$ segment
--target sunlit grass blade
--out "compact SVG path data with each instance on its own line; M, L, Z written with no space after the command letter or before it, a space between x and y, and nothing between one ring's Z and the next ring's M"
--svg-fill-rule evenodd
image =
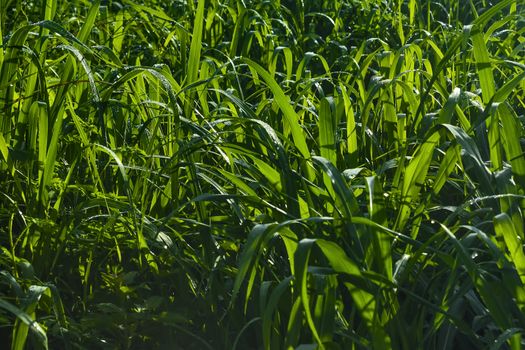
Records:
M319 141L321 153L321 156L325 158L333 164L337 164L336 142L335 133L336 126L335 113L335 107L333 99L323 98L321 101L321 108L319 112Z
M19 319L22 324L29 329L31 329L32 333L36 335L38 340L40 344L44 349L48 349L48 342L46 333L38 323L27 313L17 307L6 301L0 298L0 307L10 312L16 316L18 321ZM14 340L11 347L13 349L23 349L27 339L27 333L20 330L20 326L14 329L15 335Z
M2 154L4 163L5 162L8 162L9 157L9 153L6 141L3 135L0 132L0 153Z
M395 226L396 230L402 231L409 219L411 211L411 207L410 202L416 198L419 194L423 185L430 166L434 150L440 138L440 134L436 132L426 139L422 145L417 150L405 170L404 179L401 190L401 207L399 211Z
M494 217L494 227L497 235L503 239L510 255L510 261L515 266L523 285L525 285L525 255L523 251L523 247L519 236L510 217L507 214L503 213Z
M84 43L87 43L87 40L95 22L98 12L100 5L100 0L96 0L92 2L92 3L87 16L81 30L78 35L78 40Z
M438 123L443 124L450 124L452 119L455 107L458 103L461 95L461 90L458 88L454 88L453 92L450 95L442 110L440 112L438 118Z
M304 133L302 129L297 115L290 103L290 99L285 94L279 85L270 75L267 71L258 64L251 60L243 57L243 61L244 61L262 77L274 95L275 101L283 113L285 123L287 124L291 132L295 147L305 159L309 159L311 157Z
M375 176L366 177L366 181L368 192L369 201L368 208L370 219L383 226L388 226L384 201L385 195L379 178ZM382 273L390 280L392 280L392 266L391 237L380 231L374 231L372 257L375 261L375 264L378 268L378 272Z
M204 10L205 0L199 0L197 5L197 9L195 15L195 19L193 27L193 31L190 50L189 55L187 73L187 78L186 85L189 85L193 83L197 80L200 63L201 52L202 46L202 37L204 22Z

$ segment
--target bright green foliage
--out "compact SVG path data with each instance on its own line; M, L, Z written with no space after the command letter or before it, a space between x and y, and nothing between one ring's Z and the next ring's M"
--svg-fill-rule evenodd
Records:
M4 349L484 349L521 349L525 344L525 254L523 249L525 196L525 4L521 1L309 0L87 1L4 1L0 1L0 337Z

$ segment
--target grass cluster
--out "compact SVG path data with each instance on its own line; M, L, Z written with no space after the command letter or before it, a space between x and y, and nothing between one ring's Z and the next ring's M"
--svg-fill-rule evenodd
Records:
M523 249L525 196L525 3L517 0L305 0L89 1L27 1L1 0L0 15L0 340L10 349L391 349L520 349L525 343L525 256Z

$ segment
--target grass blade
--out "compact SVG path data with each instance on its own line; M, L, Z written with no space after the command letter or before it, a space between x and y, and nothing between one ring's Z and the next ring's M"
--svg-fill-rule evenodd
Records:
M310 159L310 153L306 142L306 138L300 124L298 116L291 105L289 97L285 94L279 85L271 76L267 71L258 64L247 58L241 59L246 63L260 75L266 83L274 95L275 101L283 113L285 123L290 129L295 146L304 159Z

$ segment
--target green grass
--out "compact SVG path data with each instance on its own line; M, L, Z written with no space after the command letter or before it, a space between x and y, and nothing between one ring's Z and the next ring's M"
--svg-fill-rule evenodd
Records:
M369 349L521 349L525 343L525 254L523 250L525 195L525 5L517 0L421 1L406 0L264 1L230 0L164 1L4 1L0 3L0 338L5 349Z

